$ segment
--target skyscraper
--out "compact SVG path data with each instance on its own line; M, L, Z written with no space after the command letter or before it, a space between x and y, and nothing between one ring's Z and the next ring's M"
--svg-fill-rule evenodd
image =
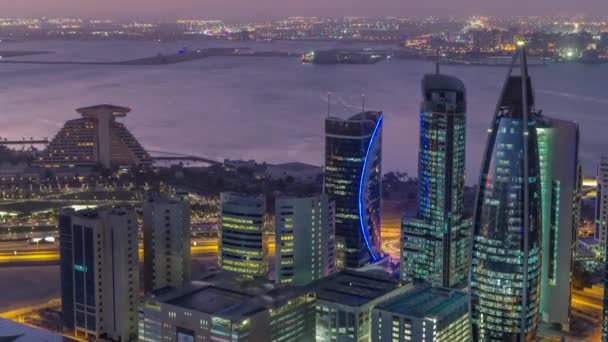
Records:
M327 195L320 196L297 198L280 197L276 199L275 210L275 240L276 244L275 261L275 279L277 283L285 284L290 283L297 285L303 285L334 273L334 204L328 200Z
M466 284L468 267L470 220L464 217L465 155L466 97L464 84L457 78L437 73L423 76L422 85L423 98L420 115L419 182L418 207L417 213L414 218L405 217L402 223L401 277L403 281L424 280L441 287L453 287Z
M76 110L82 117L67 122L50 143L46 150L35 160L34 164L43 167L95 166L100 165L106 168L117 166L135 166L152 164L151 158L141 145L122 123L115 120L126 116L132 109L105 104L84 108L80 108Z
M541 190L536 123L541 114L535 110L532 86L528 73L525 48L521 47L514 58L488 133L488 139L482 165L474 213L470 283L472 331L474 341L535 341L539 313L541 270ZM514 75L513 70L518 61L521 68L521 75Z
M221 214L219 256L219 265L222 270L237 273L250 278L266 278L268 270L268 254L266 241L267 237L263 227L263 217L266 211L266 201L264 196L250 197L233 193L221 193Z
M76 211L72 209L62 211L59 216L61 291L63 325L81 338L98 340L102 338L113 340L132 341L137 339L138 323L139 264L138 259L138 228L136 215L131 209L121 208Z
M146 293L165 287L178 287L189 281L191 276L190 229L190 209L188 201L159 194L150 194L142 206L143 216L144 246L144 288Z
M335 202L336 238L336 268L359 268L371 261L376 261L382 258L381 245L381 192L382 128L383 116L382 112L364 111L346 120L329 116L325 122L326 141L324 191L331 201Z
M608 155L601 157L597 165L597 187L595 225L595 233L594 235L599 245L599 254L602 262L606 262L606 253L608 234Z
M604 282L603 324L602 327L602 342L608 342L608 262L605 262L608 251L608 244L606 240L608 236L607 232L608 226L608 156L603 155L598 162L597 167L597 185L596 208L596 226L595 237L598 241L600 246L599 249L600 256L605 265Z
M537 120L537 133L540 169L542 216L542 260L540 310L542 321L552 324L560 324L563 330L569 330L569 320L571 297L571 277L576 247L576 239L579 217L580 194L579 183L579 162L578 157L579 135L578 125L573 122L544 117Z

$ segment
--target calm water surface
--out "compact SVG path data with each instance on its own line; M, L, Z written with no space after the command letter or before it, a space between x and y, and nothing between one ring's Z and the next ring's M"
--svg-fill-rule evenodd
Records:
M166 66L116 66L0 64L0 137L52 137L65 121L77 117L74 108L102 103L130 106L134 111L123 121L149 150L171 151L216 158L244 158L274 162L299 161L320 165L323 159L323 119L327 114L327 91L332 93L332 115L346 117L361 109L361 94L365 94L367 108L385 111L384 144L384 170L402 170L415 175L417 165L418 113L421 96L420 81L424 73L434 71L431 62L394 60L372 65L347 65L329 66L301 65L298 58L223 58L219 57ZM603 153L608 153L608 65L595 66L570 64L531 68L538 106L547 116L578 121L581 127L581 155L587 175L594 175L594 161ZM43 41L0 45L0 50L50 50L53 54L18 58L24 60L117 61L174 52L187 45L192 48L228 46L238 47L247 46L260 51L276 50L302 52L314 48L321 49L337 46L332 43L296 43L286 42L262 43L198 42L157 43L97 42L55 42ZM507 71L504 67L443 66L442 71L459 77L466 83L468 94L467 160L468 183L476 183L487 130Z

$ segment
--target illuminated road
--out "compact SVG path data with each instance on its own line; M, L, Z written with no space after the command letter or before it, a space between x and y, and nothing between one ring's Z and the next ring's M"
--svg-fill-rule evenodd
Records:
M8 249L5 245L0 245L0 265L14 263L42 263L59 262L59 256L58 245L40 247L36 248L29 245L22 245L21 248L15 249L17 246L13 244ZM204 256L216 256L218 252L218 240L213 238L208 239L199 239L195 240L195 245L191 245L191 253L193 257ZM275 253L275 247L274 238L268 240L268 251L271 256ZM140 260L143 260L143 248L140 244L139 253Z
M572 295L572 305L573 315L579 315L593 322L594 324L593 331L590 332L590 336L585 337L585 341L601 341L601 323L603 315L603 304L604 288L596 285L590 289L586 289L582 291L577 290L573 290Z
M382 250L390 255L392 259L399 260L400 256L400 246L401 224L401 220L399 217L391 215L392 216L383 218L382 225Z

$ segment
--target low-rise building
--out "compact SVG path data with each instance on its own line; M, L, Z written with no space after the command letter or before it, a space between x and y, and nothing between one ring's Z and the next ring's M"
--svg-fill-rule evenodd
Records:
M419 285L405 294L387 301L375 307L372 314L372 342L467 342L471 340L470 327L468 311L467 293L457 290L441 288L436 288L426 285Z
M192 282L188 286L178 289L161 289L145 301L140 311L140 323L139 327L140 341L182 342L187 341L220 341L241 342L245 341L310 342L314 341L314 294L308 289L301 287L285 287L277 288L269 281L253 280L228 272L220 272Z
M365 271L345 270L312 283L308 286L315 294L317 298L316 307L316 341L367 342L372 341L372 310L379 304L387 300L405 293L412 285L402 286L396 279L385 273L378 271Z

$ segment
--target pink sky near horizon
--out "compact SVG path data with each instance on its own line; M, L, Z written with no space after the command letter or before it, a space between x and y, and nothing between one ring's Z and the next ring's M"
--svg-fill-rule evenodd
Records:
M608 1L603 0L419 0L252 0L0 0L0 17L12 16L27 17L57 17L62 16L148 19L167 20L183 17L243 20L261 19L300 15L313 16L347 16L351 15L372 16L414 16L419 15L456 16L478 14L502 15L581 15L608 16Z

